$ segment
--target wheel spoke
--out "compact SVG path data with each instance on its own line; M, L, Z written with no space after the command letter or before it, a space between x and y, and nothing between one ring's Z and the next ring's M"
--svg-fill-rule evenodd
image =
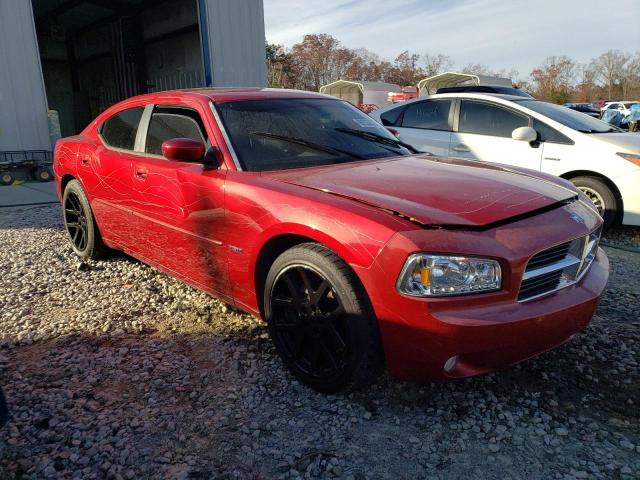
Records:
M342 336L338 331L333 324L329 318L326 329L327 331L332 337L336 342L339 348L344 350L347 346Z
M316 290L312 293L311 303L317 306L319 305L321 301L328 292L331 291L331 287L328 281L324 279Z
M291 299L293 307L299 312L303 311L302 310L303 298L295 285L289 276L287 271L282 277L283 280L292 298Z
M328 359L331 365L334 369L338 369L338 364L334 356L334 353L329 349L324 341L325 340L319 339L318 342L319 346L319 350L323 352L325 357Z

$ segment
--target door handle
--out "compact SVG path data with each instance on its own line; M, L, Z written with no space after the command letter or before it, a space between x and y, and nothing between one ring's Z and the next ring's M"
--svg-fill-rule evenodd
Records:
M451 148L455 151L458 152L470 152L470 148L463 144L458 144Z
M81 165L86 166L88 166L90 163L90 159L88 158L82 158L81 161Z
M135 177L141 179L146 179L148 175L148 169L140 167L136 167L135 172Z

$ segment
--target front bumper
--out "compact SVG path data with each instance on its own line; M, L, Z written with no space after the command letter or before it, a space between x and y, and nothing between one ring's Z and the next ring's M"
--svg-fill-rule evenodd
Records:
M397 269L395 257L407 257L392 247L387 254L381 254L367 272L358 272L369 293L379 322L388 372L399 378L417 381L431 379L461 378L485 373L520 362L560 345L585 328L593 316L608 279L609 262L601 248L589 269L579 282L543 297L521 303L516 299L521 273L532 250L521 258L516 253L538 228L534 223L545 224L544 219L524 220L521 225L510 227L511 251L496 252L496 256L509 259L509 273L503 282L503 290L499 292L456 297L427 299L404 296L391 289L385 277L393 277L388 272ZM572 226L566 223L556 228L547 223L547 234L541 242L554 244L554 238L566 240L567 230L574 229L576 234L581 234L586 226ZM479 251L491 251L482 243L496 245L496 232L478 235L472 245ZM464 238L465 233L441 232L448 237ZM456 363L450 361L445 369L445 362L456 356ZM430 232L428 236L433 237L438 233Z

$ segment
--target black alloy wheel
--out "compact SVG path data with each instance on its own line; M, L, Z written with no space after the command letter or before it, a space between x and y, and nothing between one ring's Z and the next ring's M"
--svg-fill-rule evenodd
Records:
M80 183L76 180L72 180L65 187L62 201L64 225L73 249L76 254L83 259L94 259L102 257L107 249L102 242L101 237L87 198Z
M273 330L275 334L274 340L280 344L294 364L295 369L314 379L326 379L338 376L348 363L349 347L349 325L344 314L344 308L341 300L327 280L316 271L306 265L292 265L279 273L271 294L271 309L273 313Z
M88 233L87 216L79 197L73 191L66 196L64 207L64 211L65 223L70 239L77 250L82 251L86 250L88 239Z
M319 391L330 393L350 390L368 384L380 374L383 368L383 357L377 321L371 307L366 292L349 266L332 251L318 243L304 243L287 250L274 261L267 276L264 294L264 308L270 334L277 351L284 363L294 376L307 385Z

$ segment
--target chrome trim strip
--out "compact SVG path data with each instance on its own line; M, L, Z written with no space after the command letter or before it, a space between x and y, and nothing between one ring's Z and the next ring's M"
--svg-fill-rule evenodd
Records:
M222 134L228 149L230 152L235 165L237 171L242 171L238 158L231 142L230 138L213 102L214 101L209 101L209 106L215 119Z
M523 275L522 281L523 281L567 268L577 264L581 264L581 260L571 254L567 254L567 255L564 259L550 265L529 271L525 271Z

